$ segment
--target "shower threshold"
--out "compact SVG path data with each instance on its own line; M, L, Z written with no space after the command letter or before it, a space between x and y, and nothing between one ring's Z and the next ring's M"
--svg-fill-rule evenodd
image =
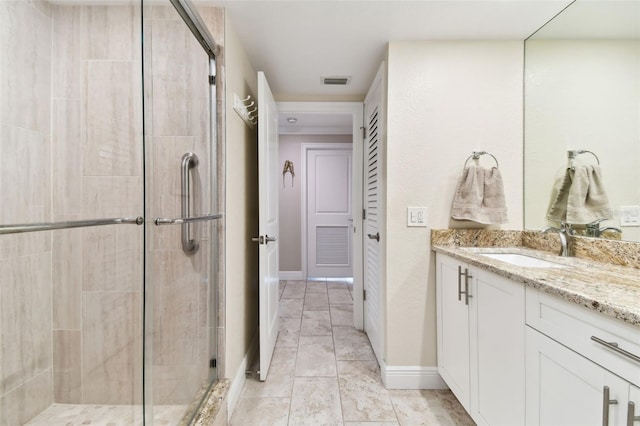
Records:
M32 426L54 426L58 425L71 426L91 424L108 425L142 425L142 406L120 405L65 404L53 404L26 424ZM188 406L184 405L154 405L153 410L153 425L175 425L179 424Z

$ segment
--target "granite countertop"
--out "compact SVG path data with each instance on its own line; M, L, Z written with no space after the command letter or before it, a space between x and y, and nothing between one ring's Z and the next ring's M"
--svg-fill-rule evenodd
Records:
M572 257L562 257L546 252L523 247L462 247L442 245L433 245L432 249L437 252L449 255L460 260L549 293L623 321L640 328L640 271L635 268L619 266ZM565 265L561 268L537 268L517 266L481 255L483 253L517 253Z

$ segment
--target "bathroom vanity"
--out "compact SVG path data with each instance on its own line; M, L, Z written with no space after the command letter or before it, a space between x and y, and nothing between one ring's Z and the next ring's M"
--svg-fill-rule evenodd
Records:
M579 259L555 256L545 252L521 247L499 248L455 247L436 245L436 269L438 370L442 377L478 425L640 425L640 270Z

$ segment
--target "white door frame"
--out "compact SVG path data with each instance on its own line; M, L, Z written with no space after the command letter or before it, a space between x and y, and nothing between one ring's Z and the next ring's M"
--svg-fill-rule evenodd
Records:
M302 272L304 277L308 277L308 242L307 238L308 228L308 196L307 187L308 179L307 172L308 166L307 162L308 158L308 152L311 150L327 150L331 149L344 150L350 150L353 157L353 144L343 143L323 143L307 143L301 145L302 170L301 177L301 229L301 263ZM352 237L351 246L358 243L355 239L355 233ZM352 270L356 267L352 256ZM352 210L352 216L357 215ZM351 207L353 210L353 201ZM352 252L356 249L353 247ZM352 192L352 197L354 196ZM353 158L352 165L353 167Z
M343 113L352 115L352 136L353 162L352 195L353 224L355 231L353 238L353 271L354 327L360 330L364 327L363 304L363 248L361 244L363 240L362 201L362 178L363 168L362 164L363 152L363 136L361 127L363 126L363 102L277 102L280 114L307 113L323 113L330 114ZM306 277L306 260L303 256L303 272ZM304 227L300 230L303 236L306 231ZM302 203L306 205L304 198Z

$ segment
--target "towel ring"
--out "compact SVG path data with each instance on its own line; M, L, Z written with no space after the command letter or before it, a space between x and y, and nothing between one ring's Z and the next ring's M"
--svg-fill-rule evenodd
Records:
M473 151L471 156L468 157L465 161L463 168L467 168L467 164L470 159L478 160L479 159L481 155L487 155L491 156L494 160L496 164L496 168L499 168L499 164L495 156L492 154L488 152L484 151Z
M596 160L598 165L600 165L600 162L598 157L594 152L587 150L571 150L567 151L568 160L572 160L581 154L588 153L594 156Z

